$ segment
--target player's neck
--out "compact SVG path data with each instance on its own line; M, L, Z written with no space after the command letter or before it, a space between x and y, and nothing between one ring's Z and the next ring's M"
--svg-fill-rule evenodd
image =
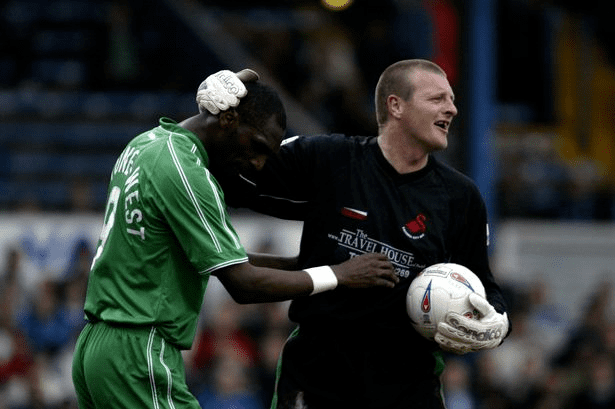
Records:
M378 138L378 144L385 158L399 174L405 174L415 172L425 167L428 161L428 154L421 149L418 149L406 143L397 142L393 139L389 137L386 137L381 134Z
M211 127L217 123L217 122L212 119L213 117L207 114L199 114L188 118L177 124L180 125L179 126L192 132L206 145L207 135L209 132L207 129Z

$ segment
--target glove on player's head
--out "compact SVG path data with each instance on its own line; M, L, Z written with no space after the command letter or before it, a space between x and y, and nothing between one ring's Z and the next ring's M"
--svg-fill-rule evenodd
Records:
M197 91L196 100L200 112L208 112L215 115L232 107L236 107L239 103L241 98L248 94L243 82L253 82L258 80L259 76L255 71L248 69L243 69L237 73L227 70L223 70L209 76L201 83Z

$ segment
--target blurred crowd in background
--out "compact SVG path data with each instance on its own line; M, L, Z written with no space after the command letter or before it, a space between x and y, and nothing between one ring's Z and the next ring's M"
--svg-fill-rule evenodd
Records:
M612 314L613 282L606 279L587 294L579 318L571 319L566 306L553 304L548 282L537 281L526 287L504 285L514 330L501 346L494 350L460 356L446 355L447 367L443 375L444 395L449 409L574 409L605 409L615 407L615 321ZM70 267L57 279L44 279L28 287L20 280L21 264L20 252L10 249L1 277L0 290L0 409L61 409L77 408L71 378L72 351L78 334L84 323L82 309L92 251L84 241L75 246ZM286 316L288 303L239 305L230 298L219 282L212 277L194 347L184 355L188 382L204 409L268 409L272 395L278 355L293 326Z
M323 6L324 0L241 1L185 0L181 2L132 0L12 0L2 3L0 31L0 117L6 125L0 128L0 192L7 192L0 202L0 208L15 209L26 205L48 210L70 211L69 195L75 184L90 189L94 210L100 211L104 204L108 164L138 129L146 129L163 114L180 120L196 112L193 97L196 86L210 73L230 66L225 47L241 48L276 86L327 132L351 134L376 134L372 93L381 70L402 58L427 58L443 66L455 91L460 114L453 123L449 149L441 156L463 171L468 170L469 137L466 130L467 78L473 74L465 69L468 2L456 0L372 0L350 1L347 8L334 11ZM579 2L564 0L490 0L494 11L494 35L495 82L491 85L496 103L492 144L498 210L502 217L601 220L615 220L615 168L611 156L615 146L615 122L612 111L615 83L613 26L606 17L604 2ZM192 14L203 13L200 28L188 25L176 10L184 8ZM87 123L92 130L54 130L66 122ZM289 134L302 130L302 123L289 123ZM30 183L36 193L26 194L20 186ZM219 31L202 33L212 20ZM78 162L79 155L89 155L86 165ZM231 62L239 69L249 62ZM18 131L29 124L28 133ZM78 133L71 140L66 133ZM118 124L127 125L123 133Z
M194 113L193 93L205 75L228 66L171 12L166 1L74 0L10 0L0 4L0 210L27 212L102 212L110 167L126 141L164 114L180 119ZM497 218L615 221L614 175L608 163L613 145L613 84L600 73L612 73L614 25L605 23L604 2L496 0L499 80L493 85L499 108L494 137L494 158L499 164L497 183ZM375 134L372 91L383 68L403 58L431 58L447 70L461 108L445 158L464 171L466 142L462 129L464 89L463 50L464 35L463 0L354 0L347 9L332 12L316 0L244 2L189 0L175 4L201 7L258 60L280 86L328 131L350 134ZM588 293L581 317L571 320L564 306L552 304L548 283L538 281L527 287L505 285L514 331L501 347L491 352L449 357L443 388L449 409L615 408L615 319L612 314L613 278ZM27 287L20 272L24 254L19 248L4 248L6 264L0 268L0 409L55 409L76 407L70 374L73 344L84 323L82 309L92 250L86 241L76 245L69 268L59 276ZM240 306L231 301L213 281L206 297L218 301L207 304L193 349L185 354L189 382L204 408L267 409L273 390L273 382L278 353L293 326L286 316L287 303ZM595 48L599 51L576 56L574 92L565 95L553 54L559 49L551 29L585 35L586 43L565 46L563 50ZM46 133L75 120L94 125L87 140L81 133L66 143L44 138ZM594 86L581 80L587 74L603 85L607 97L584 94ZM66 158L88 154L85 165L66 170ZM51 188L39 194L23 194L19 187L32 188L48 182ZM127 126L111 133L106 132L108 124ZM23 129L34 129L32 135L23 134ZM596 101L600 109L588 110ZM31 168L33 158L42 162ZM51 162L61 164L49 171ZM98 163L93 155L105 157Z

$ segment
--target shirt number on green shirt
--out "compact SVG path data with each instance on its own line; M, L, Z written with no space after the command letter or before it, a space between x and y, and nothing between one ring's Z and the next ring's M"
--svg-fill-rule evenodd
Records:
M103 226L101 232L99 240L99 244L97 248L96 253L93 259L91 268L93 268L97 260L101 255L103 251L105 245L110 232L115 222L115 215L117 210L117 206L119 199L121 191L119 187L115 186L112 189L108 199L105 211L105 218Z

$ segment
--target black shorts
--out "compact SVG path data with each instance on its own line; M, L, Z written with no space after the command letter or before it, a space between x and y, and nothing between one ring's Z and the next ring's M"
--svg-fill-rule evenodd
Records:
M434 354L436 350L431 342L391 330L378 330L371 333L359 333L338 328L302 328L293 331L283 350L277 376L276 392L271 409L293 409L297 408L314 409L346 408L361 409L411 409L419 408L444 409L437 362L442 357Z

